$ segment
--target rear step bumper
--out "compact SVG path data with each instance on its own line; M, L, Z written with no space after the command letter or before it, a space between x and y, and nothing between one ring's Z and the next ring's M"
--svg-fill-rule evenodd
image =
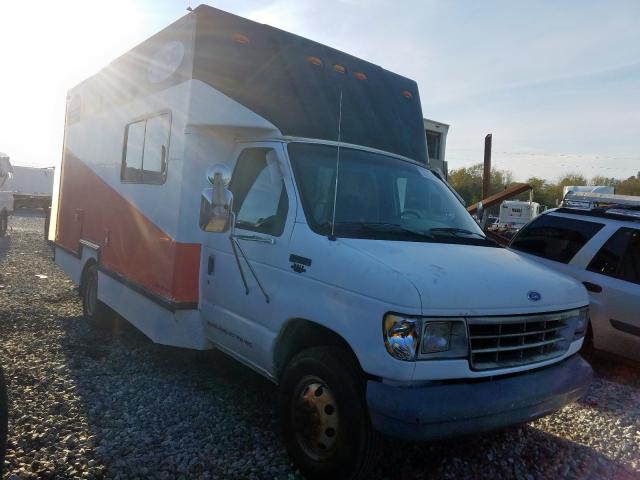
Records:
M433 440L461 436L494 430L517 424L528 422L553 412L578 399L586 393L593 376L591 366L579 355L575 355L558 364L505 378L498 377L483 382L463 383L437 383L433 385L417 387L400 387L373 381L367 382L367 401L372 422L375 429L383 433L405 439L420 440Z

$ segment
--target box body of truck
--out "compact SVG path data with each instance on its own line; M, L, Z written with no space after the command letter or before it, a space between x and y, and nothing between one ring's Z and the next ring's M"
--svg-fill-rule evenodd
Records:
M238 138L263 139L293 136L338 140L339 91L344 92L342 140L411 156L426 163L426 150L418 92L416 83L363 61L302 38L203 6L165 29L68 93L63 160L55 186L50 238L56 245L56 258L79 284L87 257L94 257L100 266L101 298L157 342L204 349L211 346L202 331L199 313L201 256L206 237L198 225L200 191L208 184L204 173L211 163L230 160L238 147ZM373 103L369 98L377 92L382 93ZM155 315L139 315L148 308Z
M429 169L417 83L365 61L289 33L202 6L138 46L68 93L62 166L56 171L49 236L55 247L55 260L80 287L87 319L94 318L99 305L109 306L157 343L197 349L219 348L282 386L286 443L293 458L307 475L319 477L364 467L373 443L372 430L426 440L496 428L546 414L579 397L588 385L590 370L579 357L588 300L580 284L520 260L487 240L444 181ZM308 438L294 429L288 409L316 410L323 426ZM519 342L504 352L495 346L502 323L508 323ZM223 229L209 215L213 210L227 212ZM447 409L434 409L457 384ZM549 384L531 394L526 387L538 379ZM484 399L472 408L466 400L477 391ZM335 404L348 427L337 428ZM393 223L382 213L394 211Z
M503 201L500 207L499 216L497 224L498 228L517 230L529 222L539 214L540 206L537 202L510 200Z

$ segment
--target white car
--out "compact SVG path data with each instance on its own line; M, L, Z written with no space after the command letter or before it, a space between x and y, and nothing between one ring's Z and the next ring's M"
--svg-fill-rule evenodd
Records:
M582 282L589 292L591 307L590 339L594 348L613 353L635 360L640 360L640 197L586 193L567 196L563 207L546 212L525 226L512 241L509 248L525 257L536 260L556 270L567 274Z

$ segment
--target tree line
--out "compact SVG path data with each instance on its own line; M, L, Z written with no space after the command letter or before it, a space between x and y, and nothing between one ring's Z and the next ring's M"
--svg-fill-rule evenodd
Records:
M568 173L563 175L555 181L551 181L536 177L529 178L525 182L533 187L533 200L548 208L556 207L562 199L563 186L598 185L613 186L616 194L640 196L640 170L636 176L632 176L626 179L620 179L598 175L590 179L579 173ZM465 201L468 206L481 200L483 169L482 163L453 170L449 173L448 180ZM490 194L497 193L515 183L512 172L508 170L491 169ZM513 198L529 200L529 192Z

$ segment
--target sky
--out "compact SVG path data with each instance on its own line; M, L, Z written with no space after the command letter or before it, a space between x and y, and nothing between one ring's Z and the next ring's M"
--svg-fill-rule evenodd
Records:
M208 0L212 6L301 35L365 59L418 82L424 116L450 125L446 156L450 170L482 161L485 134L493 133L493 166L511 171L518 181L534 176L553 180L567 172L625 178L640 171L640 1L574 1L368 0ZM65 97L68 90L141 41L183 15L190 4L194 8L201 2L185 0L32 0L28 2L0 0L0 150L9 154L14 164L46 166L59 164L62 146Z

